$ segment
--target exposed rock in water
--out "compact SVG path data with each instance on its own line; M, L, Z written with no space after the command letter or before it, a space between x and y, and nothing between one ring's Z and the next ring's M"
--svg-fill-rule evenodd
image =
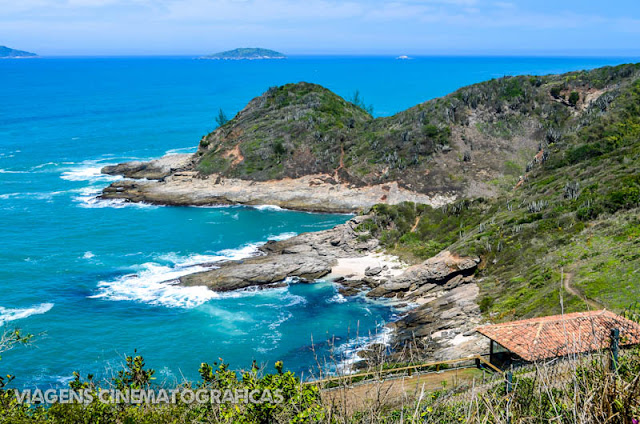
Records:
M419 306L391 325L395 330L394 341L399 348L408 343L417 344L421 349L420 353L425 360L451 359L480 353L484 347L484 340L473 333L473 329L481 322L482 317L476 301L479 290L474 281L473 275L480 261L478 257L461 257L448 251L444 251L418 265L412 266L399 275L373 289L367 293L367 297L403 299Z
M101 171L103 174L114 175L120 175L127 178L138 179L160 180L174 172L187 167L190 163L192 158L192 154L177 154L173 155L168 155L161 158L147 162L138 161L122 163L115 165L103 167Z
M296 277L305 280L313 280L328 274L338 258L363 256L378 247L378 240L372 239L365 242L359 240L354 229L360 223L369 218L368 216L357 216L345 223L325 231L302 234L283 241L271 241L260 247L261 256L237 261L231 261L220 264L220 268L184 276L180 280L181 284L187 286L205 286L215 291L230 291L255 286L268 285L284 280L289 277Z
M205 286L214 291L222 292L275 283L282 281L289 277L297 277L304 281L317 279L329 273L335 260L314 255L300 254L284 254L282 255L271 255L252 258L241 261L223 263L220 268L204 272L181 277L181 284L187 286Z

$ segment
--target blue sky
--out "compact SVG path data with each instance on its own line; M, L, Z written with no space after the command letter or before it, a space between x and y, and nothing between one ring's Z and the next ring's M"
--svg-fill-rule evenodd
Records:
M323 0L0 0L0 44L46 55L137 55L174 54L197 55L244 46L261 46L295 54L427 55L431 54L566 55L640 55L640 2L628 0L592 1L588 0L403 0L349 0L345 1Z

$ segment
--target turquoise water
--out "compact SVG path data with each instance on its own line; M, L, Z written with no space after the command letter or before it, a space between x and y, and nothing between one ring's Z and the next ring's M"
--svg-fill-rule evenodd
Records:
M317 353L326 354L326 340L334 335L341 350L348 353L371 332L397 317L388 304L371 302L361 297L345 301L331 284L296 285L274 290L217 295L200 288L183 288L164 282L207 267L206 263L222 258L240 258L254 253L257 243L302 232L326 229L345 221L348 216L311 214L264 208L175 208L96 201L95 196L113 178L99 175L99 167L125 160L154 158L169 152L192 152L201 136L214 128L214 117L220 106L231 115L270 86L303 80L322 84L346 97L358 89L377 115L388 115L467 84L507 74L560 72L626 62L633 59L457 58L424 58L401 62L386 58L295 58L284 61L223 62L173 58L62 58L55 59L0 61L0 235L0 329L19 328L36 335L34 345L3 353L0 372L16 374L16 385L52 385L65 383L74 371L107 376L121 365L123 355L137 349L158 372L159 380L196 379L199 363L223 358L235 368L248 367L253 359L265 364L284 359L286 368L306 373L315 363L310 340L319 344Z

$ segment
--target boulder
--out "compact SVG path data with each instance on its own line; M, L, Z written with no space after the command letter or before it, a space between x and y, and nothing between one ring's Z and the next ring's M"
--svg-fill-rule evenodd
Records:
M367 267L364 272L365 274L365 276L374 276L378 275L382 272L382 268L380 267Z
M473 274L481 260L477 257L462 257L448 251L444 251L420 264L410 267L402 274L394 277L384 284L369 292L367 296L372 297L389 297L390 294L406 293L410 295L415 293L424 294L425 289L430 290L434 289L439 286L448 289L454 288L463 281L463 279Z

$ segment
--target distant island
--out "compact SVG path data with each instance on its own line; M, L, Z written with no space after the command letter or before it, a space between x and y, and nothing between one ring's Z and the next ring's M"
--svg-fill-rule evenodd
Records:
M38 55L30 52L13 49L5 46L0 46L0 58L30 58L37 57Z
M273 59L287 59L286 55L276 51L262 48L238 48L236 49L217 53L201 57L200 59L221 60L250 60Z

